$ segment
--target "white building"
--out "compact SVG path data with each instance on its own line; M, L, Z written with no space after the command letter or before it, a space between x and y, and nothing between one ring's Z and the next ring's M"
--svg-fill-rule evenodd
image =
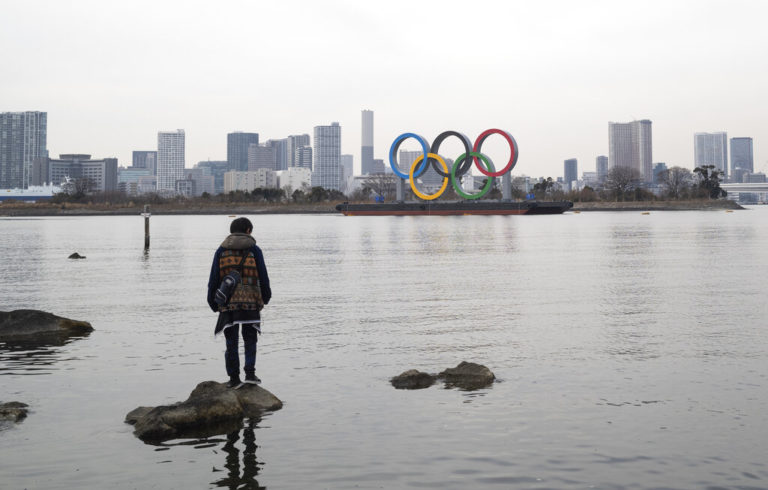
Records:
M290 190L291 192L294 190L301 189L305 186L311 186L311 177L312 171L308 168L296 167L292 167L283 171L277 172L277 186L282 189Z
M276 188L277 184L276 171L262 168L255 171L241 172L243 171L229 171L224 174L224 192L227 193L234 191L244 191L249 192L257 188Z
M373 146L374 136L374 113L370 110L362 110L361 117L361 174L366 175L374 172L373 163L374 165L374 150Z
M353 155L345 154L340 156L341 168L341 191L347 193L347 182L348 178L354 174L354 159Z
M160 193L176 193L176 181L184 179L185 157L185 133L183 129L180 129L175 132L158 132L157 173L157 191Z
M314 127L314 142L313 161L312 186L319 186L331 190L340 190L341 184L341 167L340 163L341 139L341 128L338 122L334 122L329 126L318 126Z
M609 170L617 166L633 168L637 171L641 179L646 182L651 182L653 178L652 165L652 122L648 120L641 120L628 123L619 123L609 122Z
M710 133L700 132L694 134L694 163L696 167L707 165L714 165L716 169L720 170L725 179L728 175L728 157L727 132L718 132Z

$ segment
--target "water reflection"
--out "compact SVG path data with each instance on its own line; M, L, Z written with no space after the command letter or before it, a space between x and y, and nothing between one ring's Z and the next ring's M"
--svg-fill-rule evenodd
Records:
M222 449L226 455L224 466L224 470L213 467L214 472L227 471L225 476L211 483L212 485L234 489L266 489L265 485L261 486L256 479L263 463L258 461L256 454L257 447L254 429L258 427L259 419L251 419L242 430L242 437L240 431L233 431L227 435L227 440ZM238 443L242 438L242 444Z
M50 335L27 339L7 340L0 342L0 375L30 375L49 374L55 364L60 361L77 360L77 358L64 358L62 350L58 348L66 345L73 341L86 338L90 334L86 333L78 336Z

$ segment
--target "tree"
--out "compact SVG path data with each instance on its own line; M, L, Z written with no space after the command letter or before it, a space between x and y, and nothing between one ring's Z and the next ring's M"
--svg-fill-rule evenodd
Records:
M551 191L554 187L555 183L551 177L549 177L533 185L533 191L537 198L543 198L547 196Z
M694 169L694 173L698 175L700 189L702 194L712 199L722 198L726 196L727 192L720 187L721 178L721 174L720 170L716 169L714 165L705 165Z
M614 196L615 200L624 200L630 191L637 187L640 182L640 175L638 171L632 167L622 166L615 166L607 172L605 183L605 188Z
M368 175L363 181L362 186L369 189L376 195L380 196L387 200L391 200L394 199L396 192L396 185L398 177L392 173L374 173Z
M666 196L673 199L679 199L691 185L693 181L693 175L690 170L676 166L663 171L659 175L659 181L664 190Z
M93 180L87 177L83 177L81 178L67 178L66 182L62 185L62 193L65 197L65 200L76 201L83 199L87 195L91 193L95 187L95 184Z

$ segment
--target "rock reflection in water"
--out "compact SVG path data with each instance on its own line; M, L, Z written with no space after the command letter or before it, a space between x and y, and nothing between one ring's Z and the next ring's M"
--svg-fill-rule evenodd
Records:
M89 334L72 336L52 334L33 338L7 340L0 342L0 374L28 375L49 374L57 362L75 359L73 358L64 358L62 350L58 348L66 345L73 341L86 338Z
M240 431L233 431L227 435L227 441L222 448L226 455L224 466L225 470L218 469L214 465L213 472L226 471L226 476L213 482L212 485L234 489L267 489L260 485L256 479L263 464L257 460L256 453L257 446L254 429L258 427L259 419L250 419L246 426L242 430L242 444L238 444L241 438Z

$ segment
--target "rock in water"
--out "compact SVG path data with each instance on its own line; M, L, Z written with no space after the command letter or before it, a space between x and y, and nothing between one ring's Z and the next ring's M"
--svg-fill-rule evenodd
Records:
M456 387L467 390L474 390L483 388L492 384L495 379L495 375L486 367L479 364L463 361L457 367L447 369L437 375L438 378L444 380L447 386L452 387Z
M398 389L422 389L430 387L436 381L436 376L431 374L419 371L415 369L411 369L404 372L397 376L393 377L390 381L393 386Z
M70 259L86 259L86 257L85 256L81 256L79 253L75 252L68 257Z
M23 339L36 336L55 335L80 335L89 333L94 330L90 323L61 317L46 312L35 310L17 310L8 312L0 311L0 340L17 339Z
M28 412L28 405L23 403L14 401L15 402L0 403L0 420L8 420L13 422L17 422L25 418Z
M282 402L266 389L255 385L245 385L238 389L228 388L226 384L213 381L206 381L197 385L187 400L169 406L147 407L138 407L126 415L126 423L135 424L134 434L145 442L156 443L178 438L203 437L225 433L238 429L244 417L258 417L263 411L273 411L282 408Z

